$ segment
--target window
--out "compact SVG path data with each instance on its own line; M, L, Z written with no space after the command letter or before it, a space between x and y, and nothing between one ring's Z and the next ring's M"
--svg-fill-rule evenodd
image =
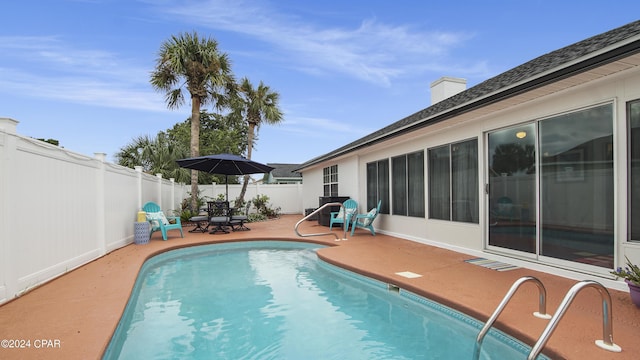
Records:
M377 206L378 201L382 200L381 205L380 213L389 214L390 205L389 204L389 159L386 159L374 162L367 163L367 210Z
M392 158L392 177L393 181L392 186L392 210L394 215L406 215L416 217L424 217L425 213L424 174L424 151L416 152Z
M478 223L479 219L478 168L477 139L450 144L428 150L429 162L429 217L433 219L448 220L463 222Z
M629 188L628 193L629 202L628 219L628 241L640 241L640 100L636 100L627 104L628 128L628 160L628 172L629 176L628 183Z
M392 171L393 187L392 191L393 199L392 197L393 203L392 210L394 215L407 215L407 190L406 161L406 155L392 158Z
M332 165L334 166L327 167L323 169L323 178L324 196L338 196L338 165Z
M428 150L429 162L429 217L433 219L450 220L450 156L449 145Z
M451 176L452 180L451 184L452 194L452 220L455 221L477 223L479 222L478 166L478 147L476 139L451 145Z

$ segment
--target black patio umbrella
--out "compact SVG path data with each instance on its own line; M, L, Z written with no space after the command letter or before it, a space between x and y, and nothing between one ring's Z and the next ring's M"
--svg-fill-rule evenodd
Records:
M225 175L226 191L226 197L228 202L228 175L244 175L260 173L270 173L275 168L248 159L243 156L223 153L221 154L202 156L177 160L178 165L183 168L198 170L213 174Z

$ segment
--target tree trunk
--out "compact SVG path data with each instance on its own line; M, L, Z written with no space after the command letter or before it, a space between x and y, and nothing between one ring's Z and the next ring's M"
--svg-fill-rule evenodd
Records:
M249 121L247 140L248 145L247 150L247 159L251 160L252 148L253 139L254 135L255 125L253 122ZM244 202L244 198L248 184L250 176L245 174L242 188L238 198L235 204L236 208L242 206L242 202Z
M201 102L199 96L192 96L192 104L191 127L190 152L191 157L195 157L199 156L199 145L200 123L200 106ZM198 170L191 170L191 203L190 207L193 212L198 212Z

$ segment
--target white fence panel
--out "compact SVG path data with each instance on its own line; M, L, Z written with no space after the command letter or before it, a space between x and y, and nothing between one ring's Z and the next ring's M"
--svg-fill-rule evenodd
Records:
M13 296L13 292L15 292L14 270L11 264L13 239L18 236L18 228L8 226L14 219L12 206L17 198L16 194L10 191L14 182L18 182L18 174L10 174L14 167L13 153L15 149L16 135L14 137L16 121L9 119L0 119L0 303L3 303Z
M105 196L104 213L106 252L108 252L132 242L133 229L133 225L137 218L137 213L141 206L137 189L140 177L140 173L131 169L111 164L105 164L104 191Z
M244 198L245 201L253 200L257 195L264 195L269 196L268 205L274 209L280 207L280 214L303 214L302 199L302 184L248 184ZM210 185L199 185L200 197L205 197L205 200L214 200L221 196L226 197L227 187L225 184L214 184ZM242 186L241 184L228 184L228 197L231 204L239 197Z
M11 190L22 196L12 206L15 212L21 215L14 218L11 225L23 229L19 240L12 247L13 255L20 260L15 263L16 286L21 290L29 288L43 281L100 256L99 250L96 245L96 232L97 220L95 213L97 206L96 183L100 162L85 156L74 154L42 142L21 137L17 142L14 157L15 175L24 181L13 182Z
M303 213L302 196L302 184L260 184L255 186L254 192L255 190L256 195L263 194L269 196L269 203L273 207L279 207L282 214L299 214Z
M167 216L175 216L175 211L178 207L175 200L173 195L174 193L173 185L173 181L165 180L167 179L162 179L157 185L160 186L161 200L161 207Z
M160 198L158 190L156 184L158 179L154 176L142 173L142 200L143 198L142 205L143 205L147 202L152 201L160 205Z
M84 264L113 250L132 243L137 212L147 201L155 201L169 216L180 208L182 200L189 197L190 185L178 184L158 176L142 173L141 168L131 169L105 162L105 153L89 157L30 138L19 136L16 132L17 121L0 117L0 304L35 286ZM269 205L274 208L281 207L281 213L302 213L302 185L259 185L251 184L244 199L251 200L257 195L269 195ZM225 184L201 185L201 195L212 199L225 192ZM238 195L242 185L229 185L229 197L235 199Z

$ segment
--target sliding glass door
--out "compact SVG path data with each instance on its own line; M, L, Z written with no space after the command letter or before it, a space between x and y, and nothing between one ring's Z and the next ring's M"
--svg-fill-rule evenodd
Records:
M488 245L497 247L536 254L536 169L535 164L536 132L535 124L525 125L493 132L488 135L488 168L489 175L487 188L488 202Z
M608 268L613 268L614 242L613 111L613 104L607 104L552 117L533 123L488 133L488 159L487 212L488 246L531 255L547 262L566 261Z
M614 252L614 191L613 168L613 106L608 104L547 119L539 122L541 163L541 204L540 208L541 242L540 255L548 257L609 268L613 268Z

